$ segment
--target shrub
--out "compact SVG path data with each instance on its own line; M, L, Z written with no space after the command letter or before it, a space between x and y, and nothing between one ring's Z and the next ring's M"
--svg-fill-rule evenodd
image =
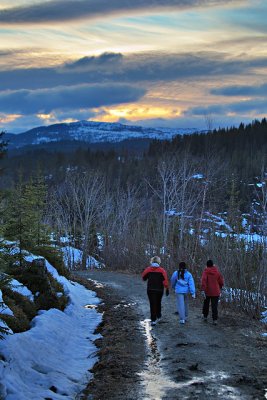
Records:
M36 247L34 251L39 255L44 257L57 271L59 274L68 278L70 277L70 273L67 268L66 268L64 263L62 254L57 248L49 246L38 246L40 247Z
M9 303L9 306L12 310L15 316L3 314L2 317L3 322L4 320L11 330L15 333L27 331L30 327L30 321L27 317L26 315L21 308L17 306L16 306L14 302L13 304Z
M3 295L3 299L6 305L14 312L12 308L14 305L20 308L27 317L29 321L30 320L36 316L37 312L37 310L35 304L26 297L17 292L13 291L9 288L6 288L2 290Z
M68 302L68 297L64 295L64 290L62 285L41 265L33 263L24 268L21 268L17 266L13 266L10 270L17 280L22 283L31 290L31 291L35 296L35 306L37 311L41 309L47 310L50 308L57 308L63 311ZM25 307L29 307L28 301L27 301ZM58 293L62 293L59 298ZM35 295L39 292L38 296Z
M36 304L38 308L44 310L48 310L52 308L56 308L62 311L63 311L66 306L68 302L68 298L65 296L58 297L56 293L55 293L49 292L51 293L40 293L36 298Z

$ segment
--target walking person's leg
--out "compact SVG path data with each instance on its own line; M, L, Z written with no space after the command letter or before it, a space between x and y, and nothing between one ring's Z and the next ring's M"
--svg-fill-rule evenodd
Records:
M203 303L203 307L202 311L204 319L207 319L209 312L209 306L210 300L210 296L206 296Z
M176 293L176 299L177 309L179 316L180 322L183 323L184 323L185 319L185 309L184 298L184 294Z
M185 320L188 320L188 295L186 294L184 294L184 300L185 316Z
M157 299L156 292L152 290L148 290L147 292L150 304L150 310L151 322L155 322L157 318Z
M161 305L163 293L164 292L158 291L156 295L156 318L159 319L161 318Z
M217 323L218 315L218 306L219 296L212 296L211 299L212 316L213 321L216 323Z

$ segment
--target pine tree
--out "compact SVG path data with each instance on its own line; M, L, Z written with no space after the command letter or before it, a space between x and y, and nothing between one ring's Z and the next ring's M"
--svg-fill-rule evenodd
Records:
M9 285L10 282L10 278L5 274L1 272L0 273L0 292ZM5 132L0 132L0 161L6 153L7 143L2 140L4 133ZM3 248L3 242L2 237L1 237L0 238L0 271L3 271L4 267L4 263ZM4 339L6 334L8 334L8 328L4 326L0 326L0 340ZM2 219L1 217L2 205L2 191L0 194L0 207L1 205L0 212L0 219ZM0 231L0 235L2 236L2 224L0 224L1 229ZM0 320L2 320L1 316L1 312L0 315ZM2 171L0 167L0 175Z
M26 249L31 250L43 243L47 241L47 235L46 228L42 222L45 203L45 185L40 179L35 182L31 181L26 184L18 183L14 190L9 193L9 200L5 210L3 234L5 238L18 242L19 251L20 257L19 256L20 265L22 265L23 260L22 251Z
M5 154L7 150L7 143L3 140L4 132L0 132L0 161Z

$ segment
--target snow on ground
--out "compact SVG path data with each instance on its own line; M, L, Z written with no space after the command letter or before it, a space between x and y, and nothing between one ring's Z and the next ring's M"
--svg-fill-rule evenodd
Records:
M267 308L266 306L265 311L262 312L262 319L261 320L262 322L267 324Z
M267 297L258 293L240 289L236 289L229 287L224 287L222 291L222 296L225 302L232 302L235 300L239 301L242 297L242 302L247 301L247 304L259 304L262 309L266 309L261 314L261 318L260 320L263 324L267 325ZM262 336L267 336L267 333L262 333Z
M261 313L262 317L261 322L265 324L266 326L267 322L267 307L265 307L265 311L264 311ZM267 332L263 332L265 333L262 333L262 336L267 337Z
M18 281L16 279L12 279L10 283L11 287L12 290L19 293L24 296L26 296L29 300L34 301L34 297L32 293L28 288Z
M46 398L55 400L62 399L74 399L76 394L84 388L91 376L90 370L96 361L96 347L93 342L100 336L94 334L95 329L102 319L102 315L95 309L85 308L89 304L97 305L99 301L94 292L86 289L81 285L70 281L59 275L54 267L46 261L46 268L64 287L64 291L69 297L69 303L64 312L57 309L43 310L32 320L32 328L28 331L7 336L0 344L0 398L7 400L42 400ZM28 255L28 262L35 257Z
M0 289L0 313L2 314L13 315L13 313L11 309L3 302L2 292ZM1 322L3 322L2 320Z
M69 268L70 269L74 269L75 264L76 265L81 265L83 251L70 246L66 246L59 249L63 252L63 258L65 263ZM87 259L86 268L90 269L91 268L101 268L102 264L95 259L94 257L88 255Z

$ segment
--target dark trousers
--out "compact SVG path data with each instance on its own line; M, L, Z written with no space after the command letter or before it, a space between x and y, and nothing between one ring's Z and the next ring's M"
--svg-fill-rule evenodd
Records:
M206 296L204 300L203 307L203 316L206 318L208 316L209 312L209 306L211 300L212 316L213 320L217 320L218 318L218 304L219 296Z
M147 292L150 304L150 307L151 321L156 321L157 318L161 318L161 302L163 294L163 291L152 290L148 290Z

